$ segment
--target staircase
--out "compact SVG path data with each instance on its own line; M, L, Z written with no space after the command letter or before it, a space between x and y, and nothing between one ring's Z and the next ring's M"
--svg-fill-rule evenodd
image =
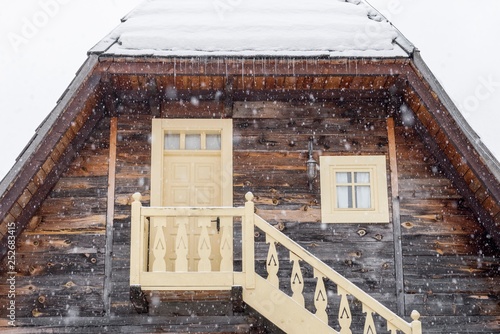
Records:
M147 301L143 291L230 290L237 286L242 286L242 300L257 312L286 333L332 333L351 334L354 319L363 321L363 334L375 334L381 326L391 333L422 334L419 312L413 311L411 315L412 321L408 323L374 299L254 213L253 195L247 192L245 206L237 208L188 208L142 207L140 194L136 193L132 205L131 250L131 299L138 312L148 312ZM186 228L189 219L195 219L200 229L198 240L198 271L188 270L188 232ZM265 278L255 271L255 247L254 236L257 231L265 234L268 251ZM289 277L291 293L287 294L280 289L279 266L285 259L293 263ZM241 270L234 270L233 231L237 224L241 226ZM166 257L168 241L165 229L167 219L174 220L174 226L178 226L175 237L171 238L176 257L170 260ZM312 268L314 287L312 295L305 292L306 282L312 279L303 276L304 266ZM219 233L220 249L213 249L210 237ZM362 314L352 314L353 303L362 305ZM339 307L336 319L328 316L327 309ZM336 287L337 296L332 298L331 288L326 289L327 285ZM217 253L217 263L213 263L213 253ZM383 319L384 324L376 323L376 319ZM335 299L339 303L332 303L329 299Z

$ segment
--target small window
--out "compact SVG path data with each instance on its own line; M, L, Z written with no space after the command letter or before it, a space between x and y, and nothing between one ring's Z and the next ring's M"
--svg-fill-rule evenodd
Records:
M321 156L320 160L321 180L321 202L322 220L326 223L384 223L389 222L386 168L386 156Z

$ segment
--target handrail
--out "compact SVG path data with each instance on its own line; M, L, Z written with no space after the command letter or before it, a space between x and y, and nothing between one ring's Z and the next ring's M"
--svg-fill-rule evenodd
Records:
M313 255L301 246L272 226L259 216L255 214L255 225L267 234L272 236L276 241L286 248L294 253L300 258L319 271L325 276L343 289L349 294L355 297L365 305L368 305L371 309L382 317L399 330L409 334L420 334L419 327L421 327L419 319L420 315L417 311L413 311L411 316L413 320L413 323L408 323L375 299Z

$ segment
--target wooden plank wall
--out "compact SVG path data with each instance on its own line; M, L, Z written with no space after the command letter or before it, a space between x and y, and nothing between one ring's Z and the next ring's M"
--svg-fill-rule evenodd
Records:
M29 224L27 228L17 240L16 265L18 274L16 280L16 318L69 316L80 317L103 316L103 291L105 228L107 184L107 165L109 129L109 121L103 120L97 126L82 149L58 182ZM0 287L0 305L7 305L7 294L3 293L5 286ZM2 279L2 285L6 282Z
M393 229L391 224L321 224L319 176L311 192L307 184L305 165L309 137L314 137L314 158L319 162L319 155L352 154L388 154L387 117L392 111L386 101L288 102L235 102L229 116L223 103L199 101L196 106L174 102L163 102L157 111L161 117L232 117L234 128L234 197L236 206L243 205L245 192L252 191L256 197L257 213L391 309L396 310ZM489 241L451 182L442 175L440 168L411 127L405 127L395 112L396 124L395 130L401 216L405 299L407 313L416 308L424 314L424 327L438 333L446 332L445 323L450 321L478 333L491 333L500 316L500 300L498 252ZM19 240L18 318L59 316L98 317L103 315L105 232L106 225L110 118L104 118L94 131L84 148L58 183ZM137 191L142 193L145 205L149 205L151 132L151 107L148 102L117 105L117 132L112 261L110 296L110 315L122 317L124 325L141 323L142 316L136 313L129 300L130 196ZM262 271L267 253L264 235L256 235L258 267ZM285 253L281 264L284 289L289 289L285 273L290 271L290 264ZM329 286L334 304L338 304L335 287ZM314 280L306 277L311 295ZM310 275L310 268L304 267L305 276ZM172 307L186 307L182 302ZM337 310L331 307L330 314L336 314ZM162 312L153 310L158 317Z
M500 277L498 251L480 223L479 224L452 183L445 177L441 167L426 148L413 128L403 125L400 121L396 128L396 134L401 212L405 297L408 316L412 309L419 310L424 317L425 332L440 333L449 333L451 324L457 334L462 327L463 331L478 333L492 333L499 328L498 321L500 317Z

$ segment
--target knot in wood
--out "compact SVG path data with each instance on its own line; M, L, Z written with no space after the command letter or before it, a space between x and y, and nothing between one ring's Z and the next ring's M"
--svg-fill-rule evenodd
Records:
M276 227L279 231L283 231L285 228L286 227L284 222L279 222L276 226Z
M367 233L368 232L364 229L359 229L356 233L361 237L365 236Z

